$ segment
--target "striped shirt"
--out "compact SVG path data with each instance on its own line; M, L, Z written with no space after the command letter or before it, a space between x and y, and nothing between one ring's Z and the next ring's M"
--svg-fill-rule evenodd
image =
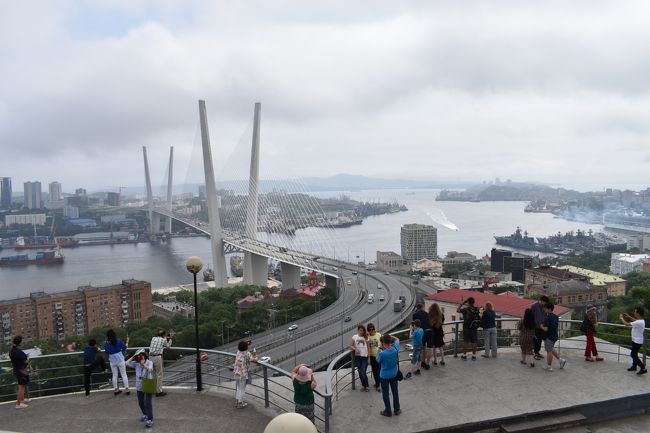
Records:
M163 337L156 336L151 339L150 345L150 356L155 355L162 355L165 348L171 347L172 343L171 339L167 339Z

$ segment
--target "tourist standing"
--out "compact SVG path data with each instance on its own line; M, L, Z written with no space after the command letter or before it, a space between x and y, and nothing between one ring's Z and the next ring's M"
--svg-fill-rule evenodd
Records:
M437 355L440 354L440 365L445 365L444 356L444 331L443 327L445 319L444 315L440 307L437 303L433 303L429 308L429 320L432 327L433 341L434 348L433 351L433 364L437 366Z
M153 423L153 411L152 394L156 391L152 389L150 393L143 389L142 383L143 379L154 379L154 366L152 361L148 357L144 349L139 349L134 355L134 356L125 361L125 365L136 370L136 390L139 407L142 413L140 420L145 423L146 428L151 428Z
M644 312L643 307L636 307L634 310L634 318L626 314L622 314L618 317L626 327L631 327L631 335L632 341L630 357L632 358L632 365L627 371L636 371L637 367L641 368L636 374L641 375L647 373L646 367L643 362L639 359L638 353L644 342L645 327Z
M363 325L359 325L357 334L353 335L349 345L350 350L354 352L355 356L355 364L358 370L360 380L362 387L362 391L367 392L369 391L369 383L367 375L368 357L368 338L365 326Z
M84 365L83 369L84 373L84 388L86 397L88 397L90 393L91 383L91 377L94 370L99 367L101 372L102 371L106 370L106 364L104 358L98 353L100 352L95 339L90 339L88 342L88 346L84 350Z
M123 385L125 389L125 394L130 396L129 384L126 369L124 353L125 353L129 343L129 337L126 338L126 343L117 338L116 332L112 329L107 331L107 340L104 345L104 349L107 354L112 372L112 382L114 389L114 395L118 395L122 392L118 386L118 372L122 379Z
M486 302L481 321L484 330L485 350L483 357L488 358L490 357L495 358L497 357L497 336L496 313L491 302Z
M598 320L597 319L597 308L591 304L588 305L580 328L586 337L586 344L584 356L585 356L585 361L591 362L598 361L603 361L603 358L598 356L598 352L596 347L595 338Z
M526 308L523 319L519 321L518 325L519 335L519 342L521 353L521 358L520 362L524 365L528 363L532 369L535 366L534 361L535 360L534 355L535 327L535 319L534 314L531 308Z
M560 357L558 352L554 347L558 339L558 332L559 320L558 316L553 313L554 307L552 303L548 302L544 307L545 313L545 318L543 323L540 328L547 333L546 338L544 341L544 347L547 354L547 362L543 369L549 371L553 371L552 366L553 357L558 358L560 369L563 369L566 363L565 359Z
M477 345L478 329L480 325L480 311L474 306L475 302L475 298L471 297L459 305L457 309L457 312L462 314L463 318L463 353L460 358L467 361L467 349L468 343L471 344L472 352L472 361L476 360Z
M423 350L421 363L423 368L427 370L429 369L434 345L433 344L433 336L428 314L425 310L423 304L420 303L416 305L416 310L412 317L412 321L420 320L422 331L423 329Z
M380 366L376 359L381 345L381 334L377 332L373 323L367 323L368 338L369 358L371 369L372 375L374 380L374 384L376 391L380 392L380 379L379 375L380 371Z
M386 334L382 336L383 350L378 353L377 360L381 364L380 379L382 391L382 395L385 407L380 413L383 416L392 417L389 389L393 397L393 406L395 415L401 415L401 409L399 400L398 385L399 357L399 353L400 343L398 338Z
M544 332L541 327L544 321L545 314L544 309L544 305L549 302L549 298L545 296L541 296L538 301L538 302L532 305L531 309L534 315L535 323L534 355L535 359L538 360L544 359L540 353L542 341L544 340Z
M308 418L313 424L315 420L314 409L314 395L313 390L317 387L317 383L313 375L313 371L304 364L299 364L292 369L291 376L293 384L294 394L295 412Z
M245 389L250 377L252 378L250 370L250 362L257 362L257 358L252 355L248 348L250 344L250 340L243 340L238 343L238 350L236 354L233 368L233 372L236 385L236 401L235 408L245 408L248 404L244 401L245 395Z
M9 355L13 369L13 374L18 384L17 398L15 408L18 409L24 409L28 407L26 403L25 394L26 387L29 383L30 377L30 361L28 356L22 349L22 345L23 337L19 335L13 338L12 343L12 348Z
M423 337L424 333L419 319L417 319L411 323L409 335L409 339L412 339L413 350L411 358L411 363L410 370L403 379L408 379L412 377L412 374L419 375L421 374L420 370L420 366L423 348Z
M149 351L149 356L154 366L154 370L156 378L156 384L157 388L156 392L156 396L159 397L165 396L167 393L162 390L163 382L163 376L164 362L163 353L165 348L171 347L173 335L164 330L159 330L158 334L151 339Z

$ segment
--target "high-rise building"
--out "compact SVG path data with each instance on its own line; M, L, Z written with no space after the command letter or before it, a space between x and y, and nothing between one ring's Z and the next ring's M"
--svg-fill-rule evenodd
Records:
M424 258L432 259L437 257L437 229L431 225L413 224L407 224L401 227L400 239L401 249L401 255L406 262L413 263Z
M0 208L4 208L7 209L11 208L12 198L12 185L10 177L0 177Z
M38 340L62 340L69 337L83 335L100 326L123 327L131 323L140 323L146 321L152 314L153 308L150 282L124 279L120 284L104 287L84 286L72 291L53 293L38 292L31 293L29 297L0 301L0 335L6 345L14 335L22 335L27 342Z
M49 200L52 201L57 201L62 199L62 187L60 182L54 181L49 184Z
M108 192L106 198L106 205L116 207L120 206L120 202L121 196L120 198L120 193L110 192Z
M38 181L34 182L24 182L24 207L30 209L38 209L42 207L42 196L41 183Z

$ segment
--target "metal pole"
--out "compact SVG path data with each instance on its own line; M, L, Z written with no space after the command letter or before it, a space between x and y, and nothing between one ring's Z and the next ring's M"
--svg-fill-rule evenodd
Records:
M267 368L264 364L263 367L263 371L264 391L265 407L268 408L269 406L269 396L268 377L268 373Z
M455 330L454 349L454 357L456 357L458 356L457 351L458 353L458 323L455 323Z
M355 370L356 363L355 358L355 352L352 352L351 350L351 368L352 386L352 390L355 390L355 383L356 379Z
M297 336L294 330L294 366L297 365L296 359L297 349Z
M200 356L199 333L198 310L197 281L197 274L193 272L194 288L194 296L195 318L195 331L196 353L196 379L197 391L202 391L202 384L201 363Z

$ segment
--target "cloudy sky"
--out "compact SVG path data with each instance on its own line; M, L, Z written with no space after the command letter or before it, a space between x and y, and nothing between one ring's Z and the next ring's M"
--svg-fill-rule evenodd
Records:
M168 148L175 145L177 181L192 181L197 170L188 165L198 144L198 98L207 100L215 165L247 150L254 101L262 101L262 177L326 176L344 172L386 178L476 181L497 177L575 185L650 184L650 33L647 29L648 1L507 1L413 1L373 0L308 2L297 0L245 2L148 0L40 1L3 1L0 16L0 176L12 176L15 191L27 180L61 181L66 193L81 185L90 189L143 185L141 146L149 147L154 183L162 183Z

